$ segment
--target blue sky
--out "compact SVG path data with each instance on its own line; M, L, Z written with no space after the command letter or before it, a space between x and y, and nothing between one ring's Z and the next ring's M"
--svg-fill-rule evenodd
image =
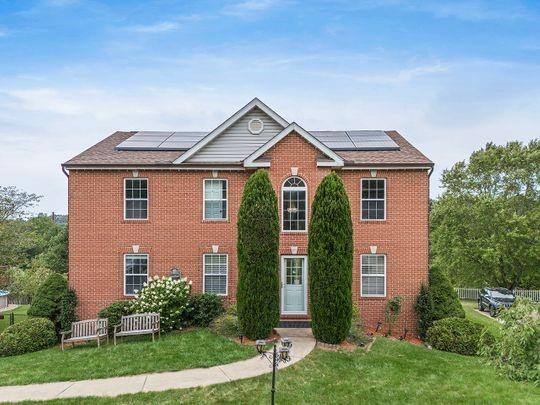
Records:
M210 130L256 95L286 118L310 129L396 129L437 163L432 179L432 196L438 195L440 172L490 141L501 143L516 139L526 141L537 137L540 124L540 1L412 1L400 0L322 1L251 0L243 1L91 1L63 0L19 1L0 0L0 185L13 185L45 196L36 211L67 212L67 182L60 170L60 164L116 130Z

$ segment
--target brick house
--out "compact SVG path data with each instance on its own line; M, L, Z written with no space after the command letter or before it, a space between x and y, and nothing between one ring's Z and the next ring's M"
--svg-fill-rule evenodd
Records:
M366 326L371 328L384 319L384 306L389 298L399 295L404 298L404 307L395 330L401 334L405 326L412 332L417 327L412 305L421 285L428 278L428 216L429 176L434 164L395 131L307 131L294 122L290 123L259 100L254 99L210 132L116 132L62 165L69 179L69 281L79 297L78 315L83 318L95 316L100 309L113 301L130 297L150 275L169 275L174 266L193 283L193 289L223 295L228 302L235 302L237 280L236 221L244 184L251 173L259 168L267 169L280 204L281 304L281 320L309 320L308 283L309 271L307 249L311 203L320 180L333 169L344 179L351 206L354 236L353 300L359 307Z

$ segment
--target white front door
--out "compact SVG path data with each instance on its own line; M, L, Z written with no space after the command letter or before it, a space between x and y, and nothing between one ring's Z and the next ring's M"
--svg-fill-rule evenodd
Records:
M282 256L281 275L282 280L281 299L282 306L281 313L284 314L299 314L297 315L307 314L307 256Z

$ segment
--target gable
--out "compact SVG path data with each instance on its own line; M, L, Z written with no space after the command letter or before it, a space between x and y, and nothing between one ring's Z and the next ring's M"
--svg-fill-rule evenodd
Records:
M298 135L320 152L325 157L317 160L317 166L331 166L340 167L344 165L343 159L311 134L296 123L293 122L256 150L245 159L244 164L245 167L269 167L271 163L270 160L264 158L263 155L289 135L294 134Z
M237 163L241 162L248 156L267 142L283 130L283 126L276 121L258 107L254 107L230 126L191 157L186 160L186 163ZM248 127L249 123L253 119L260 119L263 123L263 131L259 134L254 134L249 131Z

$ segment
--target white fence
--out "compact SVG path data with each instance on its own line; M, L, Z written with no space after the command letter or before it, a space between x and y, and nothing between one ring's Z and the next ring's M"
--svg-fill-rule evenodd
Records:
M480 289L474 288L455 288L460 299L471 300L476 300L478 297ZM512 292L517 296L529 298L535 301L540 302L540 290L528 290L516 289Z

